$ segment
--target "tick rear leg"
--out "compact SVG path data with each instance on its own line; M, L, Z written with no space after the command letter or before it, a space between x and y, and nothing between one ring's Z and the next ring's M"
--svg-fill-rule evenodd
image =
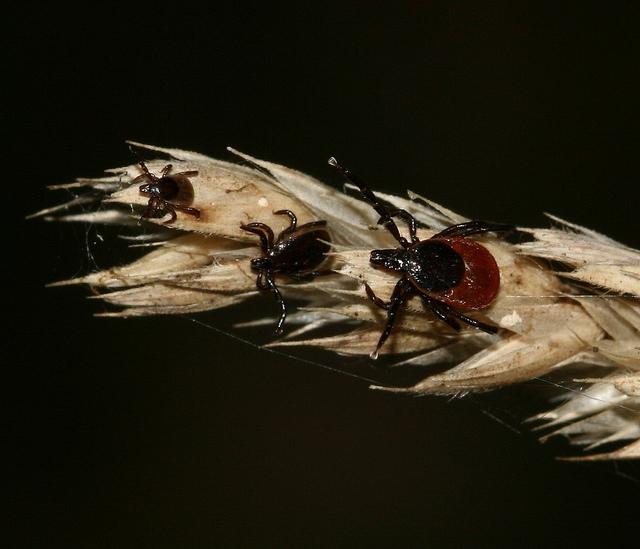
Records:
M440 302L423 295L424 296L419 296L422 298L422 302L429 310L441 320L446 323L457 332L461 331L460 330L460 323L454 318L445 310L441 307L439 307Z
M272 229L263 223L256 222L245 225L241 223L240 228L246 231L255 234L260 238L262 250L266 255L273 246L274 236Z
M379 351L391 333L395 323L397 315L402 306L413 293L413 288L410 282L405 278L401 278L396 285L393 292L388 305L386 305L387 315L387 320L383 331L375 349L371 354L371 358L377 359Z
M431 238L454 237L464 237L476 234L491 232L503 232L515 229L511 225L487 222L485 221L475 220L451 226L436 234Z
M296 230L297 222L297 217L292 211L287 209L282 209L284 210L279 210L272 212L276 215L285 215L289 216L290 220L290 225L280 233L282 235L294 232Z
M199 219L200 217L200 210L195 208L176 204L168 203L172 208L176 209L193 216Z
M461 328L459 322L439 306L437 301L432 299L425 296L421 296L424 305L428 308L440 319L449 325L453 329L456 331L460 331Z
M455 319L465 322L465 323L490 334L496 334L499 328L496 326L488 324L468 316L459 311L455 308L434 298L423 296L423 300L427 306L431 308L433 312L448 324L458 331L461 328ZM453 326L452 322L459 326L457 327Z
M168 164L162 169L161 173L161 177L166 177L172 169L172 164Z

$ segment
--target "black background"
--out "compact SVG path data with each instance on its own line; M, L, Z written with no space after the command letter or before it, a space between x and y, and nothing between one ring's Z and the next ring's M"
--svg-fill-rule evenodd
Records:
M541 212L549 211L638 247L638 17L624 4L565 4L395 3L377 7L364 2L289 8L250 6L235 11L212 4L203 11L176 3L170 8L64 8L56 3L7 15L3 37L10 62L3 87L10 92L3 174L5 239L18 246L4 266L10 277L9 358L4 363L13 397L7 418L11 485L9 492L23 546L136 547L246 546L511 546L622 545L637 530L638 486L638 468L631 464L586 466L554 461L555 446L541 446L529 435L517 435L482 413L493 401L400 398L368 391L363 383L258 351L176 317L122 321L91 318L100 308L82 288L44 289L45 283L90 271L83 227L23 221L24 215L62 199L43 188L131 162L124 139L193 150L226 159L225 145L305 171L337 186L341 183L325 162L334 153L380 190L400 192L408 187L469 216L525 225L546 224ZM229 320L224 311L205 320L223 325ZM96 258L102 267L115 258Z

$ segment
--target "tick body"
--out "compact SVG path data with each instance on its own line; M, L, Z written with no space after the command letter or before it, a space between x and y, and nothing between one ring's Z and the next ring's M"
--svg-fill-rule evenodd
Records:
M388 255L389 250L376 250L372 251L370 260L372 264L400 272L405 274L417 292L428 294L451 306L474 310L485 308L492 303L498 292L500 283L500 272L494 258L484 246L470 239L460 237L440 238L436 235L430 239L417 242L405 249L393 250L392 258Z
M139 187L139 192L143 195L149 197L147 206L140 219L162 217L168 213L172 216L163 224L172 224L177 218L176 209L199 219L201 211L188 205L193 202L194 194L193 187L189 179L198 175L198 171L189 171L171 174L172 164L166 165L158 176L149 171L144 161L140 158L138 163L143 173L132 180L133 185L145 180Z
M417 236L417 222L406 210L390 209L379 201L362 180L331 158L328 162L340 171L346 179L357 186L365 199L380 216L378 223L384 226L400 244L399 248L372 250L369 261L375 266L397 272L401 274L388 303L377 297L371 288L365 284L366 294L375 304L387 311L387 321L372 357L377 358L378 352L391 333L398 313L411 297L418 295L427 308L456 331L460 330L460 321L489 333L496 333L498 328L465 315L459 310L478 310L488 307L496 297L500 284L500 271L494 258L485 247L468 237L475 234L512 230L511 226L480 221L472 221L449 227L426 240L420 240ZM408 224L410 240L402 236L393 217L398 217Z
M281 314L275 330L276 335L280 335L286 318L286 306L274 279L275 275L280 274L285 275L296 281L308 281L321 274L328 274L328 271L317 271L325 259L325 255L330 249L330 236L324 220L311 222L298 226L295 214L290 210L278 210L273 214L289 216L290 225L275 238L272 228L263 223L252 223L245 225L241 225L241 229L259 236L263 256L251 260L251 267L253 271L258 273L256 284L257 288L262 291L270 290L274 293L277 302L281 308Z

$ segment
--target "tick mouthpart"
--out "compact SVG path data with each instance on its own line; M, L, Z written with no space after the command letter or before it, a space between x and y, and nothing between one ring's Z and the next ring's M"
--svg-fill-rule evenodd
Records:
M404 270L406 255L406 251L403 249L377 249L370 252L370 263L396 271L400 271Z
M152 194L152 185L151 183L147 183L139 186L139 192L142 194L148 195Z

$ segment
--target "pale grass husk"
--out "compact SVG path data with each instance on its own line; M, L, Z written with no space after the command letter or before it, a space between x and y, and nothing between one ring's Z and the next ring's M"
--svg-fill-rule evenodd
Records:
M498 324L504 329L494 336L467 329L458 334L423 310L418 299L411 302L382 353L396 359L394 364L423 369L425 378L410 387L372 387L381 390L418 395L429 394L458 395L512 385L554 373L554 384L588 386L565 392L562 404L529 418L546 437L560 435L589 452L577 459L639 459L640 453L640 252L593 231L550 216L558 228L519 229L531 238L516 245L490 235L477 239L492 252L501 270L501 289L493 305L472 315ZM256 238L240 229L240 224L255 221L267 223L278 233L289 222L272 211L287 208L296 212L301 223L318 219L328 220L334 246L328 264L335 274L302 284L279 281L284 297L295 297L307 304L290 314L288 335L269 344L273 347L316 347L343 355L366 356L374 348L385 316L367 300L362 283L367 282L380 297L387 300L398 277L370 266L369 253L372 248L395 247L391 236L375 224L378 217L369 205L302 173L234 151L248 165L221 161L193 152L135 144L141 148L170 157L176 171L198 170L199 175L191 179L194 189L194 206L201 211L200 219L181 214L173 225L161 226L162 219L147 220L160 230L148 254L129 264L55 284L88 284L97 291L93 297L118 308L104 315L124 317L160 314L184 314L232 306L258 294L248 260L259 254ZM35 213L48 219L134 226L146 200L129 181L141 173L136 165L111 170L106 178L81 180L56 187L84 191L67 203ZM419 234L424 239L445 227L468 219L409 191L408 198L379 194L381 198L412 213L424 227ZM429 367L445 363L454 367L429 376ZM150 171L159 172L167 160L149 160ZM271 324L270 318L251 319L245 325ZM321 334L327 325L342 330L329 336ZM100 207L94 211L72 211L93 203Z

